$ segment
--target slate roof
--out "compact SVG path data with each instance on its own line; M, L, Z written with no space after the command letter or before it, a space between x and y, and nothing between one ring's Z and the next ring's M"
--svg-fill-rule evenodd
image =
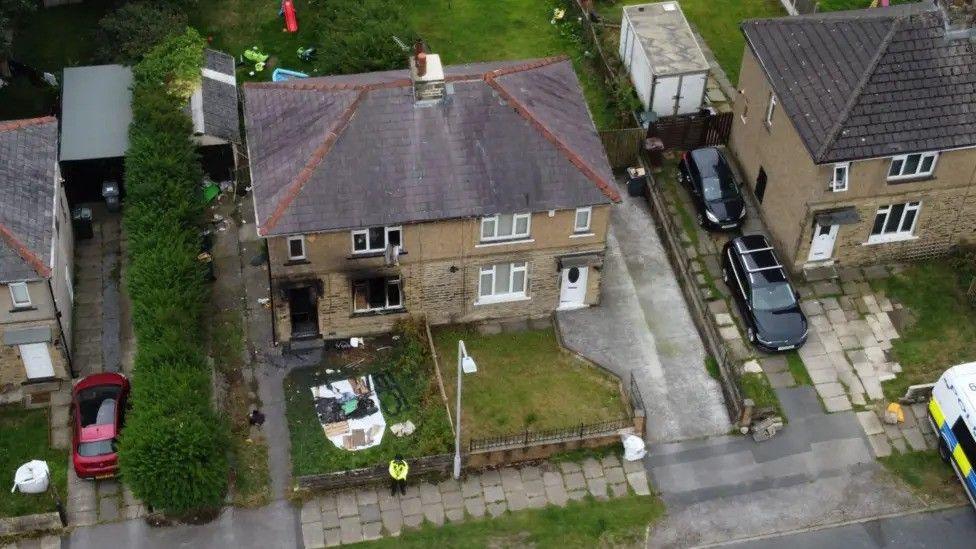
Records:
M816 164L976 145L976 55L969 40L948 39L943 14L933 3L921 2L907 5L795 17L746 21L741 25L748 44L762 66L785 113L789 115Z
M515 212L570 208L619 201L607 159L570 61L562 57L529 61L483 63L445 67L448 95L436 103L416 104L408 71L403 70L244 85L245 119L259 234L265 235L294 234Z
M0 122L0 282L8 282L47 278L50 274L55 192L57 188L58 128L57 120L52 117Z

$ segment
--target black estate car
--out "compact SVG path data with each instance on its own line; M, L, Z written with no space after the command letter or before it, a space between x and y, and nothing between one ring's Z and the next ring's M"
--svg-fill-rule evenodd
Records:
M738 229L746 215L745 203L741 194L740 186L723 153L717 147L706 147L684 153L679 166L681 180L688 188L695 203L699 224L706 228L721 230Z
M787 279L786 273L764 235L757 234L733 238L724 246L722 258L723 278L733 294L747 325L748 337L753 344L765 351L784 351L798 348L806 342L809 324L798 303L798 296Z

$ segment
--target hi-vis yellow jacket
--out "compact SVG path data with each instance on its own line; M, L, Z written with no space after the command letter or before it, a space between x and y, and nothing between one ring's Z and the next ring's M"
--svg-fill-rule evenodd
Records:
M391 460L389 464L389 473L392 478L398 480L406 480L409 469L408 465L405 461Z

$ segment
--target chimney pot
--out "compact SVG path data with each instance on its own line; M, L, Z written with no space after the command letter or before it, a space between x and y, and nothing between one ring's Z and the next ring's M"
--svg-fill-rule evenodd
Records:
M422 51L416 54L416 65L417 75L422 77L426 75L427 67L427 54Z

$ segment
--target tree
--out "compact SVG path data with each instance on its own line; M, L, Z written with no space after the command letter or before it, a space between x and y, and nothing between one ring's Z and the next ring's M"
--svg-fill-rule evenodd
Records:
M11 53L14 31L13 26L19 18L32 11L36 8L36 3L32 0L0 0L0 76L10 77L10 72L8 60Z
M98 57L105 61L117 63L130 64L138 63L153 46L172 36L182 33L187 28L187 17L184 13L169 5L146 1L137 1L123 5L100 20Z

